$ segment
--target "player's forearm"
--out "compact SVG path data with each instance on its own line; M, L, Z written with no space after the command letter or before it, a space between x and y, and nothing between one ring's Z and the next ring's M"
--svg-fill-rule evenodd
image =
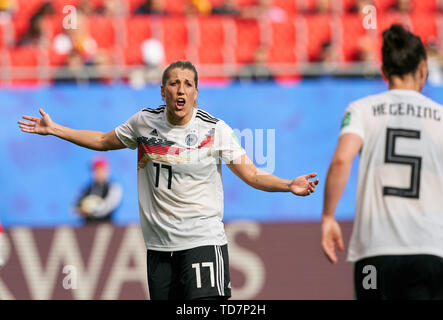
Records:
M270 192L289 192L290 190L289 185L290 187L291 180L282 179L274 175L258 169L248 180L247 183L251 186L259 190Z
M83 147L94 150L103 151L108 150L104 142L104 133L96 131L84 130L78 130L62 126L58 124L54 124L50 130L50 134Z
M339 200L342 195L347 183L352 165L352 161L347 161L333 160L329 168L326 180L325 187L324 200L323 205L322 218L334 218L335 210L339 201Z

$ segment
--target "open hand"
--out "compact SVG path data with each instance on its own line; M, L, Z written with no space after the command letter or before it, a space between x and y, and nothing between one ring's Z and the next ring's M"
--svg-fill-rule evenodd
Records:
M321 226L321 243L322 249L324 253L328 259L332 264L336 264L338 261L335 248L343 252L344 248L341 229L337 221L333 218L323 218Z
M307 196L314 192L315 192L315 187L318 183L320 179L316 179L315 181L308 180L317 176L317 173L309 173L311 174L304 175L296 178L291 182L290 187L290 191L294 194L300 196Z
M41 118L34 117L30 116L23 116L22 118L30 121L19 120L18 122L19 126L23 132L40 134L41 135L46 135L51 134L51 130L53 126L53 122L48 114L41 109L39 111L42 116Z

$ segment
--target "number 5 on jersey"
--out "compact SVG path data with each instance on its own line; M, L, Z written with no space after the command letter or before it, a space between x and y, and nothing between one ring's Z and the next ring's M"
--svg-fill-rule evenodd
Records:
M397 129L387 128L386 139L385 163L391 163L411 166L410 188L383 187L383 196L394 196L419 199L420 189L420 178L422 158L420 157L402 155L395 153L396 139L399 137L411 139L420 139L420 131L403 129Z
M155 187L157 188L159 187L160 173L160 169L166 169L168 172L168 189L171 189L172 179L172 166L164 164L161 164L153 162L153 166L157 169L156 170Z

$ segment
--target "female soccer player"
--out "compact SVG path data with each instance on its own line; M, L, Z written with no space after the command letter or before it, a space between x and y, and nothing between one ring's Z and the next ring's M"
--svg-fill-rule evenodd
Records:
M153 109L144 109L134 115L125 123L107 133L71 129L54 123L48 114L40 109L41 118L23 116L27 121L18 121L21 131L45 135L51 134L84 147L96 150L109 150L125 148L138 149L138 195L142 230L147 248L148 283L151 299L225 299L231 296L228 262L227 241L222 221L223 211L223 196L220 157L233 172L252 187L269 192L290 192L303 197L315 191L318 180L309 180L317 175L312 173L291 180L285 180L259 171L249 159L235 137L233 131L226 123L195 107L198 93L198 75L194 66L188 61L176 61L163 72L161 93L166 105Z
M328 171L323 207L321 244L324 252L332 263L337 263L335 245L342 251L344 247L340 227L334 217L334 212L345 187L354 157L360 152L360 161L355 218L348 254L348 261L355 263L354 285L357 299L443 299L443 137L442 106L431 100L420 93L425 84L428 75L426 51L420 39L399 25L393 25L383 32L383 60L382 73L389 83L389 91L352 102L345 112L337 147Z

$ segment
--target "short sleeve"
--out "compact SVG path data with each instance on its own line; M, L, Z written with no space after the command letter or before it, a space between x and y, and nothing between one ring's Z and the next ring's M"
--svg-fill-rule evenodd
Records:
M136 113L124 123L119 126L115 129L115 132L120 141L127 147L131 149L136 149L138 145L136 131L137 133L137 123L140 113Z
M240 142L234 132L224 121L220 120L217 124L216 128L215 141L215 149L219 155L222 159L224 163L229 163L233 161L241 156L246 153L244 149L241 146Z
M362 112L362 108L358 108L358 105L352 102L345 111L342 120L340 132L340 136L346 133L353 133L359 135L363 140L364 136L364 130Z

